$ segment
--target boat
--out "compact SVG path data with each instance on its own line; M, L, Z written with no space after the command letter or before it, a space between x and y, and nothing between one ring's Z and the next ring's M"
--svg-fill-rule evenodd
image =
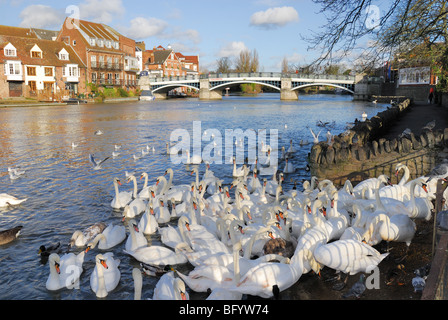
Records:
M155 100L155 96L153 94L151 90L143 90L139 98L140 101L151 101Z

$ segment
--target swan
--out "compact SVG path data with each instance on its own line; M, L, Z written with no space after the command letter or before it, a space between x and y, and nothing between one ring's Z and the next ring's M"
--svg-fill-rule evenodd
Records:
M167 141L166 146L166 154L169 155L177 155L179 151L176 147L176 146L171 147L170 149L169 144Z
M19 199L14 196L10 195L6 193L1 193L0 196L0 207L6 207L12 205L18 205L27 200L28 199Z
M0 245L3 245L11 242L15 240L19 235L23 227L24 226L18 226L5 230L0 231Z
M141 270L137 268L133 268L132 272L132 276L134 281L134 300L141 300L142 294L143 279L142 278L142 271L139 271Z
M295 169L293 165L289 160L288 158L285 158L285 166L283 172L286 173L294 173L295 171Z
M95 267L90 277L90 285L92 290L98 298L102 298L107 297L108 293L115 289L118 285L121 277L121 273L119 269L120 261L119 259L114 259L112 252L106 252L108 253L96 255L95 262Z
M200 164L202 161L202 159L200 155L194 154L191 158L190 155L189 150L186 150L187 157L185 165L186 164Z
M46 289L53 291L58 290L64 288L72 289L79 288L79 280L80 276L83 271L82 267L84 260L85 256L85 252L83 251L76 255L73 253L67 253L61 256L56 253L51 253L48 259L49 263L50 273L48 278L46 282Z
M189 221L188 220L185 216L183 216L178 219L178 226L175 228L169 225L165 227L159 229L159 235L160 233L162 243L167 246L173 248L171 249L175 249L177 245L183 242L187 243L188 241L185 235L185 232L183 226L181 225Z
M150 235L156 233L159 227L159 225L155 216L154 209L152 203L153 202L149 202L147 207L138 224L138 230L142 230L143 234L148 235Z
M94 239L87 244L86 253L91 249L95 248L98 244L98 248L102 250L106 250L114 247L122 242L126 239L126 230L125 226L109 224L102 233L98 234Z
M189 295L185 288L185 284L180 278L176 278L173 271L164 274L159 280L156 285L154 289L153 300L189 300Z
M174 174L173 169L169 168L165 171L164 175L170 174L169 175L169 179L164 190L164 194L167 200L168 199L174 198L176 202L182 202L184 198L185 193L189 192L191 187L191 186L187 184L177 185L173 185L172 183ZM194 168L193 171L198 170L197 168Z
M276 195L277 189L280 185L281 188L282 183L284 180L284 176L283 172L280 172L278 180L277 181L276 169L272 177L272 179L267 181L265 192L269 194L270 195Z
M416 231L416 225L414 221L406 214L398 214L390 217L384 213L380 213L373 219L369 226L370 232L372 236L368 243L372 245L376 244L382 240L389 242L391 241L398 242L405 242L408 250Z
M125 246L125 250L129 252L135 251L137 249L141 247L145 247L148 245L148 241L144 235L140 230L138 227L137 223L134 219L130 219L128 222L129 235L126 241Z
M330 210L327 214L327 220L324 224L329 236L328 237L328 241L339 239L345 230L349 225L349 216L347 211L340 211L338 208L338 198L339 196L338 192L333 192L330 196L331 202L331 206Z
M262 186L258 178L257 177L257 172L256 168L253 172L252 176L248 178L247 182L248 190L251 194L252 193L261 188L262 188Z
M168 223L171 219L171 215L168 209L167 207L166 209L164 202L162 198L159 198L159 205L155 210L155 215L157 223L160 224Z
M138 261L147 264L155 266L174 265L187 263L188 260L181 250L180 251L177 247L174 251L169 248L162 246L154 245L150 245L152 246L140 247L132 251L123 250L125 253L133 257Z
M122 185L119 179L114 177L113 181L115 192L115 196L112 201L111 204L112 208L117 209L119 209L125 207L132 199L132 192L124 191L119 192L118 185Z
M105 223L101 222L98 222L89 227L82 231L78 230L74 232L70 240L69 247L73 247L74 246L79 247L83 247L84 246L91 241L99 234L103 232L106 227L107 227Z
M389 253L382 254L372 247L360 241L349 239L337 240L327 244L321 244L316 247L314 251L314 258L320 263L332 269L343 272L343 273L352 275L361 272L367 273L372 271Z
M289 153L293 153L297 151L294 147L293 145L292 138L290 141L290 146L287 152Z
M389 185L389 177L386 175L382 174L376 178L369 178L362 181L355 186L353 188L353 192L355 196L357 199L361 199L362 191L365 188L373 190L378 187L377 186L377 182L380 181L380 187L381 185L382 184Z
M398 178L399 173L402 169L404 172L404 174L398 183L398 185L404 186L409 179L410 177L410 172L409 168L405 164L399 163L395 166L395 176Z
M409 212L409 216L414 219L418 218L422 218L428 221L431 219L432 211L434 208L434 206L430 200L426 197L415 197L415 190L417 185L421 186L426 192L426 186L425 181L426 179L422 177L412 180L410 192L411 193L411 197L410 201L404 203Z
M138 193L138 198L144 199L148 199L147 200L151 198L151 189L152 191L154 186L148 186L148 175L146 172L142 172L140 176L140 179L145 179L144 182L144 184L142 188Z
M236 159L237 158L233 157L233 169L232 173L233 177L243 177L247 175L249 171L246 166L245 164L241 167L237 168L236 163Z
M134 217L144 212L146 207L146 204L144 200L138 196L138 192L137 183L136 177L134 175L130 175L127 180L127 182L133 181L134 188L133 189L133 198L134 198L127 206L127 211L125 208L123 215L123 216L128 217Z

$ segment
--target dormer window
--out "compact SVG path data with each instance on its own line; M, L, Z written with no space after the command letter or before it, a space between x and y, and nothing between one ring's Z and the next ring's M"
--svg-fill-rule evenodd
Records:
M103 47L104 45L104 41L101 39L99 39L98 42L98 46Z
M115 49L117 49L118 51L119 47L119 42L115 42L114 45Z
M31 51L31 57L34 58L42 58L42 52L36 51Z
M68 52L64 49L62 49L59 53L59 59L62 60L69 60L69 56Z
M8 57L16 57L17 55L17 51L15 47L10 43L9 44L5 46L4 51L4 55Z
M91 46L95 46L96 42L96 40L92 38L90 40L90 44Z
M107 40L109 41L106 41L106 46L107 48L111 48L111 41Z

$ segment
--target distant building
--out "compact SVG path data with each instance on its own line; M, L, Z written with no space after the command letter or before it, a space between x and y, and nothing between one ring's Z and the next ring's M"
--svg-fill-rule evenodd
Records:
M138 60L135 54L135 41L122 35L112 28L104 24L95 23L82 20L77 20L70 18L66 18L57 39L67 44L76 52L87 67L87 81L96 85L112 87L119 87L129 89L136 88L137 84Z
M47 100L60 99L86 90L85 79L86 66L70 47L63 43L45 39L41 31L34 29L0 26L0 61L4 66L0 71L0 98L21 97L34 97Z

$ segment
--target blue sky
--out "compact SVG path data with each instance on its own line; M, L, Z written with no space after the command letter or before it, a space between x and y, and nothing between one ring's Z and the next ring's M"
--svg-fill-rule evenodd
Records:
M216 60L226 56L233 59L242 49L257 50L260 60L261 71L277 72L281 71L281 62L285 56L290 63L304 65L312 61L318 53L307 51L307 43L300 39L300 34L309 35L311 30L316 30L325 23L324 17L316 13L321 9L310 0L245 0L241 1L231 0L224 1L206 0L156 0L137 1L121 0L84 0L78 1L68 0L14 0L10 1L0 0L0 24L13 26L42 28L58 30L67 16L79 14L80 19L104 23L113 27L124 35L136 40L144 40L148 49L160 45L164 46L171 45L175 50L187 55L199 55L200 67L214 70Z

